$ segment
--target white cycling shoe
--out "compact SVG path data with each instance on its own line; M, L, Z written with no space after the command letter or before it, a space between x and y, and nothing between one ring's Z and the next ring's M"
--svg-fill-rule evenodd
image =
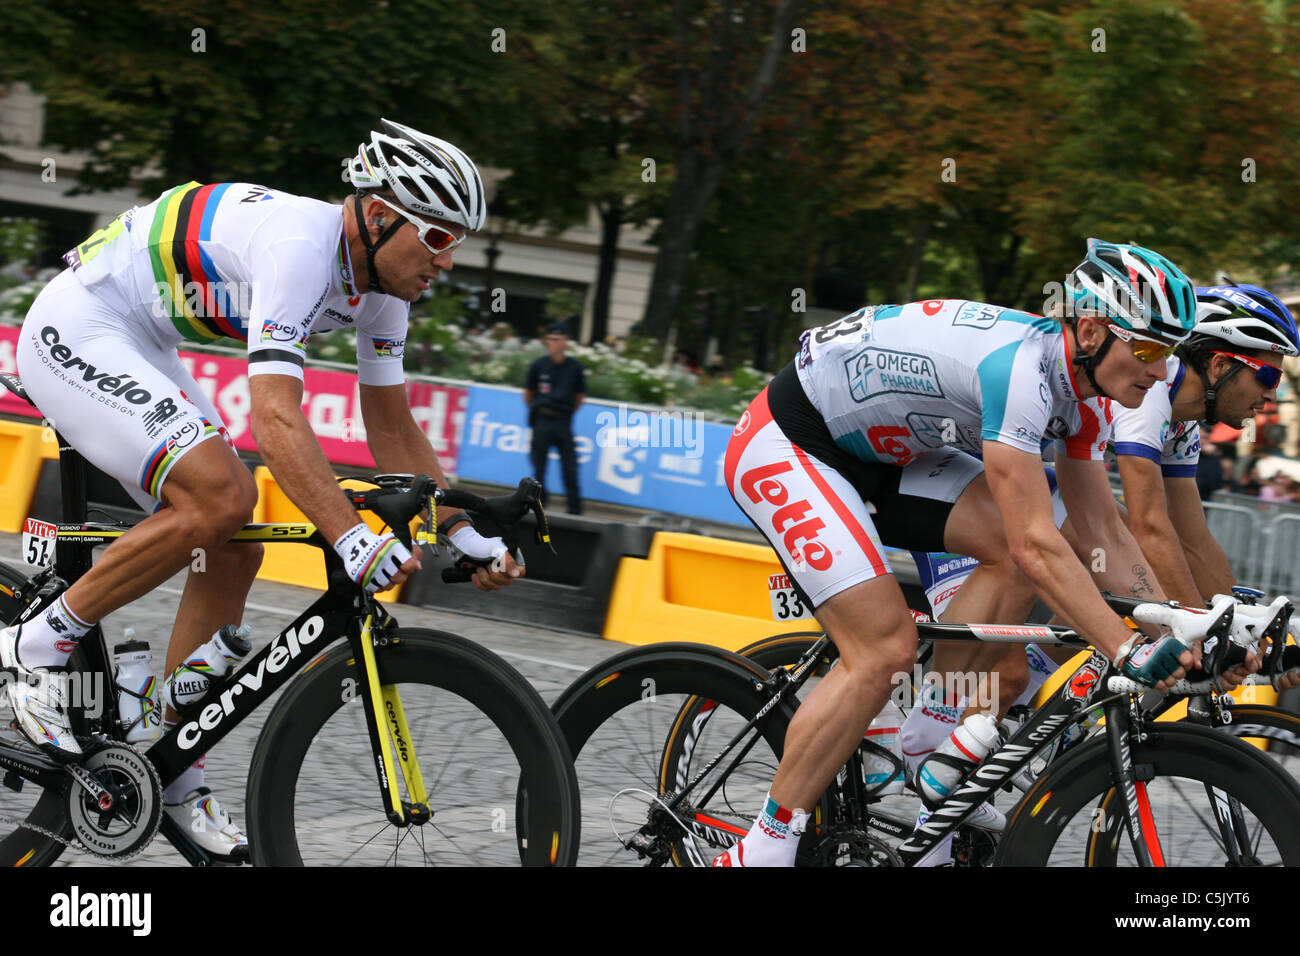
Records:
M14 711L17 726L21 733L47 756L63 762L74 762L82 756L82 751L73 734L68 713L68 673L46 668L28 668L21 663L17 651L20 625L0 629L0 666L5 672L5 688L8 700Z
M212 856L223 859L246 857L248 846L246 837L205 785L192 791L178 804L165 806L166 813L183 828L190 839L201 848Z

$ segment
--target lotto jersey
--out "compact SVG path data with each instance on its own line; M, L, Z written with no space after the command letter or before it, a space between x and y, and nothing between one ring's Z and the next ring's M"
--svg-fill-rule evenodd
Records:
M863 308L828 326L803 332L797 364L799 378L810 401L821 413L836 444L861 460L904 465L926 451L948 445L978 454L984 441L997 441L1038 456L1045 442L1056 441L1058 451L1072 458L1100 460L1109 439L1108 403L1085 403L1078 397L1060 323L1037 315L966 300L931 300L922 302Z
M362 295L352 287L351 264L343 238L341 207L247 183L190 184L169 190L152 203L129 210L63 257L81 283L164 346L174 347L185 341L208 343L230 338L248 343L249 374L288 374L300 379L308 334L355 326L359 382L369 385L394 385L403 383L402 360L410 307L403 300L377 293Z
M1114 403L1114 448L1116 455L1132 455L1146 458L1160 465L1163 477L1195 477L1201 446L1198 421L1172 421L1172 406L1183 383L1187 369L1179 358L1172 356L1167 359L1166 379L1153 385L1139 408L1129 409Z

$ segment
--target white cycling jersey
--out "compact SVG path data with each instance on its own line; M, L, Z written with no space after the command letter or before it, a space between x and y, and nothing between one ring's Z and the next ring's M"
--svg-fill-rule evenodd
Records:
M410 307L405 301L382 294L363 295L353 286L351 264L343 237L342 207L248 183L191 184L170 189L152 203L129 210L64 256L78 281L116 311L125 325L147 330L162 347L175 347L184 341L211 343L227 337L247 342L251 376L272 373L301 377L306 338L311 333L350 327L357 329L358 378L361 384L383 386L403 383L402 359Z
M946 445L979 454L984 440L997 441L1036 455L1046 441L1056 441L1059 451L1073 458L1101 459L1109 436L1109 422L1097 413L1107 405L1081 403L1059 322L1027 313L966 300L929 300L921 303L864 308L828 326L803 332L797 363L799 378L810 401L822 415L837 445L858 459L903 466L924 453Z
M358 381L367 386L400 386L409 307L405 301L382 294L361 294L354 286L340 207L246 183L188 184L168 191L153 203L129 210L65 255L69 267L46 286L28 311L15 355L26 389L41 411L87 460L120 481L143 508L153 510L163 501L162 487L178 462L211 437L230 439L217 410L179 360L177 348L184 341L211 342L227 337L247 343L250 376L275 373L301 379L307 335L351 326L357 330Z
M853 585L890 572L881 542L923 551L942 551L945 525L954 503L983 468L977 457L985 440L995 440L1039 456L1046 440L1054 440L1064 456L1100 461L1110 435L1109 403L1080 401L1059 322L976 302L935 300L907 305L864 308L832 324L803 333L799 356L752 402L734 430L723 466L729 489L742 510L770 542L796 585L815 607ZM953 578L926 583L934 598L950 597L967 563L953 563ZM866 500L877 506L874 516L867 512Z
M1114 415L1113 436L1115 454L1144 457L1160 465L1163 477L1195 477L1201 447L1199 423L1195 421L1172 421L1172 406L1184 381L1187 369L1179 358L1171 356L1167 361L1167 379L1154 385L1138 408L1129 409L1112 402Z

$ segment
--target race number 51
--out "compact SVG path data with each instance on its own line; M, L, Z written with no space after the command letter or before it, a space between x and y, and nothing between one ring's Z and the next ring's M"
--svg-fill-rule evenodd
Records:
M786 574L774 574L769 576L769 592L774 620L780 621L813 618L812 611L803 603Z
M29 565L46 566L53 562L57 529L55 525L28 516L23 525L21 544L24 559Z

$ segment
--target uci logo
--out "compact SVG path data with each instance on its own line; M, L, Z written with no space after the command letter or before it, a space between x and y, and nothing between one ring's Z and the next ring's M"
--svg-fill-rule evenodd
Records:
M170 454L174 454L177 450L187 447L193 443L200 431L200 427L197 422L189 421L167 439L167 449Z
M267 341L287 342L294 341L299 338L299 331L296 327L274 323L268 323L263 327L262 340Z

